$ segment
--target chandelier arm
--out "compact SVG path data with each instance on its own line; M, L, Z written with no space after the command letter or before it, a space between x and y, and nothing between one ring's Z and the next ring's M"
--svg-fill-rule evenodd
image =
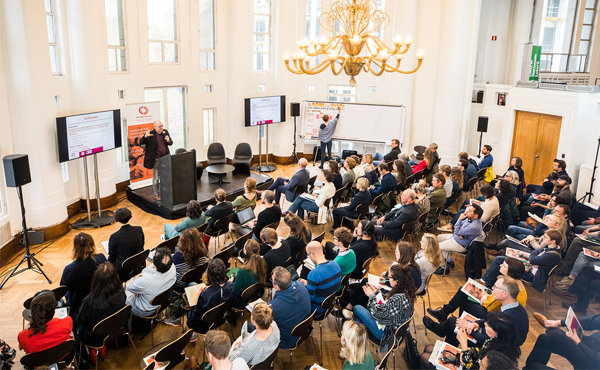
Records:
M294 70L289 64L289 61L288 61L286 62L285 63L285 64L287 68L291 73L296 74L305 74L301 71L296 70L298 69Z
M422 60L418 60L417 66L412 70L408 71L403 71L398 69L394 69L393 72L397 72L403 74L410 74L414 73L418 70L419 70L422 64Z
M378 60L369 58L365 64L364 63L363 67L366 72L369 72L375 76L381 76L385 70L386 65L385 61L380 64ZM371 66L371 62L379 67L379 72L375 72Z
M332 72L335 76L338 76L344 69L344 67L347 61L347 59L343 58L341 58L337 60L342 60L342 65L341 63L340 68L336 73L335 68L335 62L334 60L331 64L331 68Z
M390 54L395 54L400 50L401 46L396 47L392 48L389 47L382 41L378 37L370 35L366 35L365 38L373 40L377 45L380 49L384 49ZM403 52L405 53L409 50L407 48L407 50ZM368 41L367 44L368 46Z
M398 71L401 63L402 59L398 59L397 58L395 67L389 64L386 64L386 72L394 72Z

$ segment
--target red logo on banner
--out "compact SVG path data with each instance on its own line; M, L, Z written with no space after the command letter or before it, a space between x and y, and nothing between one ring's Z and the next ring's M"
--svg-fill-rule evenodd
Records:
M144 115L148 114L149 111L147 107L145 106L141 106L139 109L140 114Z

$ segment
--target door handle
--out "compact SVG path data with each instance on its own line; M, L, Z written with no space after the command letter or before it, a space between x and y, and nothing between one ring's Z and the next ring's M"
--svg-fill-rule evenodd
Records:
M535 155L535 160L537 161L539 159L539 155Z

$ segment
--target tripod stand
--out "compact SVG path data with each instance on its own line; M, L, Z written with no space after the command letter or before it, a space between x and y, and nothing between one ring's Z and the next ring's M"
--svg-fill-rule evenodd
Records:
M582 202L587 196L588 198L588 203L591 202L592 196L593 198L593 193L594 183L596 179L595 174L598 167L597 165L598 163L598 157L600 150L600 138L597 139L598 143L596 153L596 155L594 165L592 171L592 176L589 191L584 194L579 200L579 202Z
M3 281L0 285L0 289L4 288L3 287L10 278L23 272L27 270L31 270L37 273L41 274L45 277L49 284L53 283L44 272L41 267L44 265L34 257L36 253L31 253L29 249L29 242L28 238L24 205L22 191L21 186L17 186L17 191L21 207L22 221L22 225L23 229L22 234L22 239L24 243L25 249L25 254L17 265ZM18 270L25 261L27 262L27 267L25 267L20 270Z
M300 160L299 159L296 152L297 141L296 143L297 137L297 133L296 116L294 116L294 136L293 147L293 151L292 155L288 158L284 164L285 165L287 165L291 160L295 161L291 163L296 163Z

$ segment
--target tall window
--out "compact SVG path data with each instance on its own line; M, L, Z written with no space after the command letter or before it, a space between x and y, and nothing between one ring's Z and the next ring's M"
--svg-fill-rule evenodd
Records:
M540 67L540 72L585 72L587 68L587 63L591 45L591 37L593 33L593 27L595 16L596 0L543 0L539 24L532 27L540 30L538 39L533 42L542 46L542 51Z
M126 71L127 69L126 61L125 38L124 18L123 9L123 0L105 0L106 21L107 29L108 53L109 71L113 72Z
M254 0L254 12L253 41L253 67L254 71L268 71L270 67L270 4L271 4L270 0Z
M177 0L147 0L148 26L149 56L150 63L174 63L178 62L178 50L177 15Z
M328 85L328 96L326 100L336 102L356 102L356 88L348 85Z
M199 0L199 26L200 70L216 70L216 57L215 34L215 0Z
M185 97L186 91L186 86L179 86L175 87L145 88L145 102L158 101L161 103L160 116L165 128L169 131L171 138L174 142L173 149L182 148L186 148L186 138L187 134L186 125L186 101Z
M54 0L44 0L45 5L47 28L49 43L50 59L52 71L53 75L61 75L59 60L58 43L57 30L56 32L58 22L57 21L57 2Z
M203 118L204 146L207 146L214 142L215 142L215 121L216 109L212 108L210 109L203 109Z
M306 0L306 38L309 40L314 40L318 39L321 35L321 27L319 22L319 18L321 14L321 8L322 0ZM312 68L320 63L320 56L311 58L310 68Z

